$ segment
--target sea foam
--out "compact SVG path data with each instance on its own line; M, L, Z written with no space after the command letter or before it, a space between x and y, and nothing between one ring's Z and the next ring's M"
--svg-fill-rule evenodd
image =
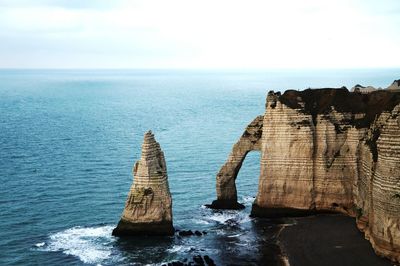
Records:
M231 223L238 224L242 224L250 221L252 219L247 215L249 214L241 212L235 211L226 211L222 212L219 212L215 213L208 217L206 218L208 219L215 222L222 224L233 224Z
M100 226L96 227L75 227L59 232L53 234L49 236L49 240L46 246L42 243L39 243L35 246L42 247L42 250L47 251L61 251L65 254L75 256L85 263L98 264L110 258L112 253L112 242L115 241L111 234L113 226Z

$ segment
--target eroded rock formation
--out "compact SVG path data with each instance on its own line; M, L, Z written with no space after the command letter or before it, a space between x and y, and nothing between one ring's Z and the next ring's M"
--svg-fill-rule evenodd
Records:
M400 78L399 80L396 80L386 89L391 90L400 90Z
M228 159L222 167L217 175L217 199L212 204L207 206L211 208L222 209L241 209L245 206L237 202L237 193L235 181L244 160L248 152L255 150L260 150L261 146L261 139L263 123L263 116L258 116L248 125L238 142L233 147Z
M117 236L138 235L172 235L174 231L172 219L172 200L169 188L166 164L163 153L158 142L157 143L153 135L150 131L145 134L142 149L141 159L135 163L133 170L134 180L129 192L125 207L120 220L117 226L113 231L113 235Z
M292 90L287 91L283 94L270 92L267 97L266 111L263 118L261 137L259 141L261 153L261 166L258 193L252 208L252 215L260 217L295 216L319 212L341 212L356 218L358 227L363 231L372 244L377 253L400 263L400 91L393 87L399 85L396 80L389 89L364 91L356 90L350 93L346 88L330 89L309 89L301 92ZM217 194L222 196L225 188L217 178Z

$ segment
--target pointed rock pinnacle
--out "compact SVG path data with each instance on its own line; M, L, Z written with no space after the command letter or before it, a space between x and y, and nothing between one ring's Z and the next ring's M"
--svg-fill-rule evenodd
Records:
M142 147L141 159L135 163L133 171L134 181L130 189L124 210L122 214L121 219L117 226L113 231L113 235L117 236L138 235L172 235L174 231L172 219L172 200L169 188L166 165L164 155L158 142L156 141L152 132L148 131L145 135Z

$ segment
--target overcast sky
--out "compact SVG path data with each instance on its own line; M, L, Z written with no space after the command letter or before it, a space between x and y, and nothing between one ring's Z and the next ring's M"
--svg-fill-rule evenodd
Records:
M306 1L292 0L158 0L0 0L0 67L7 68L341 68L400 67L400 0L310 0Z

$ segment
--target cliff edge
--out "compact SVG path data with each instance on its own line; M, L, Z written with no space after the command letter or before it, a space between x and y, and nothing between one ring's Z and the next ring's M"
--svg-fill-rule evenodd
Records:
M296 216L322 212L341 212L356 218L358 228L363 231L377 253L394 261L400 262L400 90L397 89L400 82L396 81L387 89L361 91L357 89L351 92L344 88L309 89L302 91L289 90L282 94L271 91L267 95L266 109L262 123L261 136L253 150L261 150L261 168L257 195L252 208L252 216L263 217ZM220 169L227 173L223 184L233 183L239 169L235 169L235 175L229 175L229 171L224 170L225 165ZM226 189L219 180L220 172L217 177L217 196L227 195L218 191Z

